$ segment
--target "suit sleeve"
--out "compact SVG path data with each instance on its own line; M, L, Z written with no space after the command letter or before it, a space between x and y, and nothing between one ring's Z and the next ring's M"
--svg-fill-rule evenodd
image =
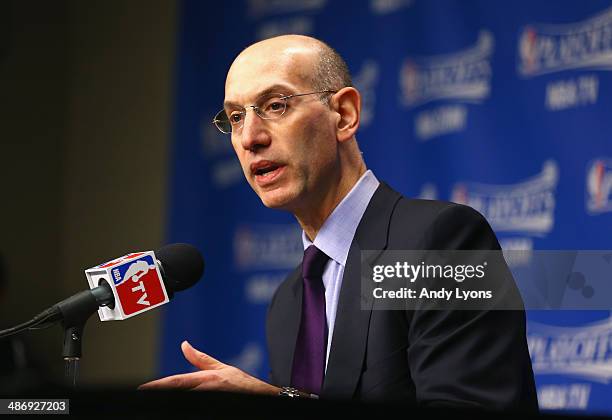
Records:
M270 374L269 379L272 384L278 386L288 386L290 381L291 368L296 337L300 319L300 312L295 310L298 301L301 301L301 291L296 294L296 280L300 279L301 266L298 266L279 286L275 292L268 308L266 323L266 334L270 366Z
M266 342L269 355L273 350L275 346L275 341L273 333L273 327L270 325L274 322L272 318L275 311L275 304L278 293L280 288L278 288L273 295L267 311L266 318ZM279 378L278 378L272 365L271 364L268 379L270 384L277 386L285 386L280 384ZM268 359L272 360L271 355Z
M408 360L418 403L425 406L475 407L491 409L511 409L537 411L537 399L526 341L525 310L426 310L407 312L409 332ZM480 214L467 206L453 205L442 210L437 216L426 237L426 249L465 250L499 250L500 246L490 226Z

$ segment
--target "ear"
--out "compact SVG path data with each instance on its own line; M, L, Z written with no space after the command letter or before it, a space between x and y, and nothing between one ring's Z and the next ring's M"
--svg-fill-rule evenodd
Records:
M330 103L331 107L337 114L337 119L336 128L338 141L343 142L353 138L359 125L361 109L361 96L358 90L352 87L346 87L341 89L331 98Z

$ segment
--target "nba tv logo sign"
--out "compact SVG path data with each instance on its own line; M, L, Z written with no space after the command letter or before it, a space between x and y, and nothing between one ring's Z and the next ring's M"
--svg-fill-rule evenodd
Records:
M161 286L162 282L156 264L150 255L146 255L136 260L132 260L117 266L112 269L112 273L113 281L116 286L117 294L125 315L131 315L147 309L152 306L165 302L166 298L165 294Z
M591 214L598 214L606 212L612 212L612 159L605 159L601 158L593 161L587 168L586 183L586 193L587 191L586 203L587 211Z
M153 251L129 254L85 271L90 288L95 288L104 282L111 286L115 300L115 304L113 308L105 306L98 309L99 316L102 321L117 320L122 320L167 303L169 299Z

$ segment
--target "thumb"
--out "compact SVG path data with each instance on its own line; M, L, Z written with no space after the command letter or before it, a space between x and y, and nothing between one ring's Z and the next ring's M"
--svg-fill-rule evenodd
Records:
M185 357L192 365L201 370L219 369L224 365L217 360L210 356L204 353L199 351L190 345L187 341L183 341L181 345L181 349Z

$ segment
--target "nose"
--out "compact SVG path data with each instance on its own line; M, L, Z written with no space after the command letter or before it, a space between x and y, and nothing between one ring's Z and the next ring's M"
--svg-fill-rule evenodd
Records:
M245 150L254 151L259 148L266 147L270 144L270 137L267 126L264 120L258 116L254 110L250 108L250 113L248 109L245 116L242 128L240 132L242 146Z

